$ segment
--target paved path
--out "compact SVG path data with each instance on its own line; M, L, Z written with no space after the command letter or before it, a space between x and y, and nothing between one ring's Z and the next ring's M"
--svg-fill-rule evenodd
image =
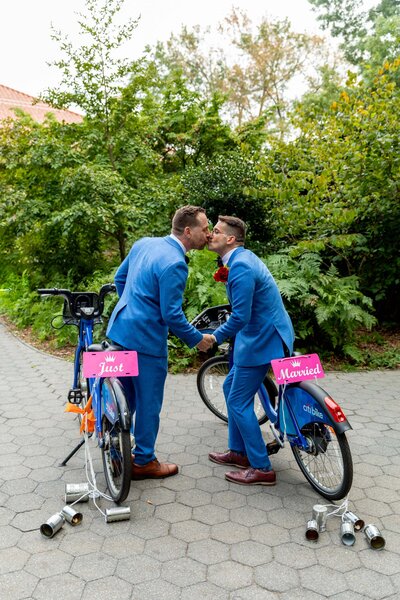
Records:
M35 599L202 600L316 600L328 597L334 600L400 599L400 371L328 375L324 385L341 404L354 428L348 435L355 465L354 484L350 494L350 509L380 527L387 543L385 551L370 550L363 533L358 533L354 547L343 547L338 536L338 519L329 518L327 530L316 544L307 541L303 535L314 504L322 501L299 472L288 448L272 459L279 480L275 488L235 486L224 480L224 468L207 461L209 450L226 448L226 426L207 411L197 395L194 376L172 376L168 378L157 455L181 464L180 475L161 481L133 482L128 501L132 520L107 524L91 502L82 504L83 524L74 528L67 523L52 539L42 538L38 526L63 507L65 482L84 482L82 449L64 469L57 465L77 441L77 423L72 415L63 413L64 398L69 385L71 365L22 344L0 326L0 596L1 600ZM103 484L100 461L95 461L99 485Z

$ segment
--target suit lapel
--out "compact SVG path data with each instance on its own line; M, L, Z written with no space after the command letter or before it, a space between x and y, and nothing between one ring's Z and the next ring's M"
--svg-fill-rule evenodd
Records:
M227 265L228 268L230 268L235 259L239 254L245 250L244 247L238 247L232 254L229 259ZM228 277L228 282L226 287L226 291L228 299L230 304L232 304L230 289L229 276Z

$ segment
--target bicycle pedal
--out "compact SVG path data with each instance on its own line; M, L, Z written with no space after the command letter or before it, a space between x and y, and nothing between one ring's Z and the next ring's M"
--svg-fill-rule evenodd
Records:
M81 404L81 403L84 398L84 397L80 388L71 388L68 393L68 401L72 404L78 405Z
M282 447L277 441L274 441L266 444L266 448L269 456L277 453Z

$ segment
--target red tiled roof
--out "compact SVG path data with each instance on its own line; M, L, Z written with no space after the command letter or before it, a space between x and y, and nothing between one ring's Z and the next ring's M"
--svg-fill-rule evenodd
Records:
M34 120L38 122L43 122L46 114L50 112L54 114L56 118L59 122L72 123L78 123L82 122L83 117L77 113L67 110L63 110L55 109L41 101L34 104L35 98L26 94L0 84L0 121L9 118L16 119L15 111L13 109L18 108L31 115Z

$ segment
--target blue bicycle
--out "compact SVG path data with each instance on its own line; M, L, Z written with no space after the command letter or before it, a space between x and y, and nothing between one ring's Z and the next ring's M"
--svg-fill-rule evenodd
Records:
M254 408L260 424L268 420L275 440L267 445L269 454L277 453L288 442L298 465L307 480L316 491L330 501L344 498L351 489L353 477L353 466L351 453L345 432L352 429L342 410L329 394L312 381L304 381L277 386L270 372L266 376L254 400ZM231 342L222 348L222 353L205 361L198 372L197 385L200 396L208 408L221 419L227 422L227 412L223 390L223 383L231 367L233 343ZM203 333L211 333L229 317L231 309L230 305L221 305L206 309L191 322Z
M86 407L85 411L81 411L82 415L88 415L89 411L94 420L94 430L102 455L104 473L108 489L114 502L121 503L129 494L131 475L131 415L122 384L114 377L85 379L83 375L83 353L87 351L96 352L124 350L119 346L104 341L100 344L93 344L93 328L102 322L105 296L116 291L114 284L105 284L98 293L92 292L73 292L67 289L37 289L38 293L43 296L60 296L64 298L62 318L63 325L77 326L78 330L78 338L75 351L73 381L72 386L68 393L68 402L75 406ZM60 465L65 466L69 460L85 442L84 437Z

